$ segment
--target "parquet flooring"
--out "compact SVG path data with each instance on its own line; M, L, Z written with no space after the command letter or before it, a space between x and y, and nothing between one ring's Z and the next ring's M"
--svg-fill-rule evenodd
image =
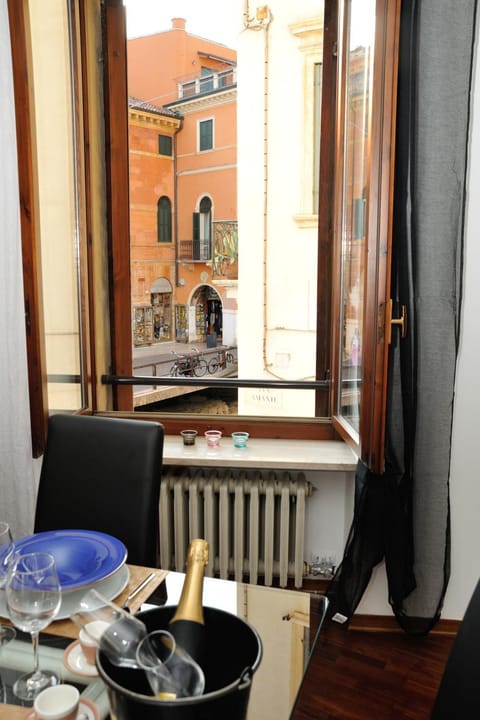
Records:
M427 720L430 716L436 694L454 637L432 633L425 637L411 637L402 632L378 632L351 630L330 620L322 628L300 693L291 716L291 720Z

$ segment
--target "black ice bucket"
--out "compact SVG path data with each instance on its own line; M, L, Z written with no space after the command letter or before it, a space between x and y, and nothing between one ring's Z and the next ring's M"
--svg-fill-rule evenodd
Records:
M259 665L262 655L262 645L258 633L245 621L230 613L205 606L204 612L207 642L207 655L204 669L206 683L204 695L174 700L160 700L153 696L144 671L117 667L110 663L105 654L99 651L96 660L97 668L107 687L112 716L119 720L227 720L245 720L253 676ZM138 617L145 623L148 632L166 628L175 610L175 606L166 606L138 613Z

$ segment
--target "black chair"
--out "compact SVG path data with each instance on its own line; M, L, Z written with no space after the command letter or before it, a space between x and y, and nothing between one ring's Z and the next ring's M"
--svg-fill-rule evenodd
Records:
M81 529L105 532L121 540L127 546L129 563L154 567L158 566L159 510L159 498L162 466L164 430L161 424L153 422L110 418L95 416L67 415L58 414L49 418L47 440L42 466L37 497L34 532L63 529Z
M432 720L451 720L455 718L466 720L480 717L480 682L479 678L480 658L480 580L472 596L450 652L437 695L431 717Z

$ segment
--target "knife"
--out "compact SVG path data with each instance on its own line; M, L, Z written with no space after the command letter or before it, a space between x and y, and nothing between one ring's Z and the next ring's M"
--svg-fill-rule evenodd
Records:
M145 588L148 583L156 577L156 573L152 572L128 595L125 601L121 607L125 610L130 612L129 605L134 598Z

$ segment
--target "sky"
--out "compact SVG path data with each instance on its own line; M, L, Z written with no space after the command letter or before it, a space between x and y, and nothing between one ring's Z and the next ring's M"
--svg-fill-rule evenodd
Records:
M127 9L127 36L131 38L163 31L171 28L171 18L180 17L187 19L186 29L189 33L222 43L230 47L236 47L236 34L232 27L232 5L238 8L238 2L233 4L230 0L122 0Z

